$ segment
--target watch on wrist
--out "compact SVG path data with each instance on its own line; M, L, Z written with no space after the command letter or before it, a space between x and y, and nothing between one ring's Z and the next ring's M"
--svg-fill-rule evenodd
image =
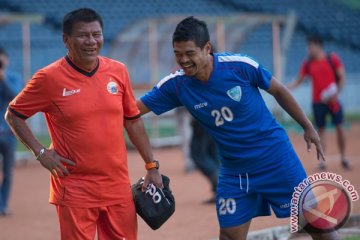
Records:
M159 162L157 160L153 160L155 161L147 163L145 165L146 170L155 169L153 168L158 169L159 169Z
M45 148L43 148L38 152L40 153L36 156L36 160L39 160L41 157L45 152Z

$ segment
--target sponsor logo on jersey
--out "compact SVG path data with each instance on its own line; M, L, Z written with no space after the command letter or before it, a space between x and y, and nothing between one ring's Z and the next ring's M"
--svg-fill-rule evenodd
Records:
M206 107L208 104L207 102L202 102L204 103L200 103L196 105L194 105L194 108L195 110Z
M66 87L65 89L64 87L62 96L68 96L78 93L80 93L80 89L70 90L66 90Z
M240 86L236 86L232 88L227 91L227 95L232 99L235 101L239 102L241 98L242 94L242 91Z
M111 94L117 94L118 92L118 84L116 83L117 82L111 81L107 84L107 91Z

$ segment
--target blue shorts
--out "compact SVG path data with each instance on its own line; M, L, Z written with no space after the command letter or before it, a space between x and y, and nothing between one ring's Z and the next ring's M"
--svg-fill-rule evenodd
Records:
M313 103L313 111L315 123L317 127L317 128L321 128L325 127L326 123L326 117L328 114L330 115L332 120L332 124L335 125L335 126L340 124L343 123L344 118L343 109L341 105L340 104L340 108L338 112L334 113L330 109L328 105L323 103Z
M271 160L267 166L253 172L246 172L234 169L220 168L217 195L217 202L216 206L219 223L221 228L232 227L238 226L247 222L253 218L259 216L267 216L271 215L271 208L278 218L290 217L290 204L294 188L307 177L304 169L294 150L291 149L281 157Z

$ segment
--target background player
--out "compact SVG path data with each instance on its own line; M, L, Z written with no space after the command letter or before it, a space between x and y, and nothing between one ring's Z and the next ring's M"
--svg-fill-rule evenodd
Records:
M204 128L201 124L194 119L191 119L192 136L190 143L190 151L191 157L196 167L207 179L211 185L212 197L202 203L209 204L216 204L216 196L218 173L220 164L219 159L218 152L215 140L209 134Z
M4 118L0 118L0 154L2 157L2 181L0 187L0 216L7 216L10 212L8 207L8 203L11 191L13 174L13 169L15 157L16 140ZM8 55L4 48L0 47L0 115L4 116L8 105L11 100L19 93L23 86L23 82L21 78L15 73L8 70L9 60Z
M195 119L200 122L215 139L218 145L222 164L219 175L219 183L217 193L217 212L220 225L220 239L245 239L250 225L251 219L258 216L271 215L270 206L278 217L289 217L291 196L295 186L307 176L291 144L285 131L276 121L266 106L259 91L260 87L275 97L276 101L304 128L304 137L309 151L312 143L316 146L318 159L324 159L319 137L312 125L289 92L286 87L273 78L271 74L257 62L246 56L238 54L222 53L211 54L211 48L209 34L206 23L190 16L178 24L173 35L173 47L176 60L182 69L162 79L153 89L136 102L142 114L152 111L158 115L180 106L185 106ZM318 235L316 239L336 239L336 233L324 235Z
M92 9L79 9L66 14L63 21L63 40L68 52L67 56L38 71L28 83L23 91L11 102L7 112L6 118L14 133L33 153L43 166L51 172L50 203L56 205L60 225L61 239L93 240L97 229L99 239L124 239L135 240L137 233L136 214L128 174L127 159L123 128L125 127L130 138L146 163L147 172L144 187L151 181L158 187L162 187L162 180L155 163L146 132L133 96L128 73L124 64L98 55L103 45L103 19ZM44 112L52 142L50 148L44 147L34 136L24 120L39 112Z
M323 48L323 41L320 37L314 36L310 36L307 41L308 43L308 51L309 57L307 61L304 61L301 67L300 72L296 80L288 85L289 89L293 89L300 85L306 78L306 76L310 76L312 84L312 97L313 113L316 125L318 129L322 144L324 150L326 142L325 139L326 116L329 115L332 117L332 123L336 126L337 140L340 156L341 164L344 169L348 170L350 169L350 165L346 158L346 145L345 132L343 128L344 115L342 106L339 101L338 97L345 83L345 70L339 58L335 53L327 54ZM322 161L319 166L319 170L326 170L325 164Z

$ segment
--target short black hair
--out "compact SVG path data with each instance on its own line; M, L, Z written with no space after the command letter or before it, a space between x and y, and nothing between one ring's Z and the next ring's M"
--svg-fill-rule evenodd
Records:
M191 16L184 19L177 25L175 30L173 34L173 38L172 43L178 42L185 41L194 41L196 46L201 48L202 49L206 44L206 43L210 41L209 30L208 32L207 24L203 21L197 19L192 16Z
M307 38L307 42L309 43L313 43L318 45L323 46L323 40L320 36L316 35L309 35Z
M4 55L8 57L8 55L4 47L0 46L0 55Z
M71 35L74 24L78 22L88 22L86 23L97 21L100 23L102 30L103 28L103 22L102 18L95 10L88 8L81 8L72 11L66 14L63 19L62 29L64 34Z

